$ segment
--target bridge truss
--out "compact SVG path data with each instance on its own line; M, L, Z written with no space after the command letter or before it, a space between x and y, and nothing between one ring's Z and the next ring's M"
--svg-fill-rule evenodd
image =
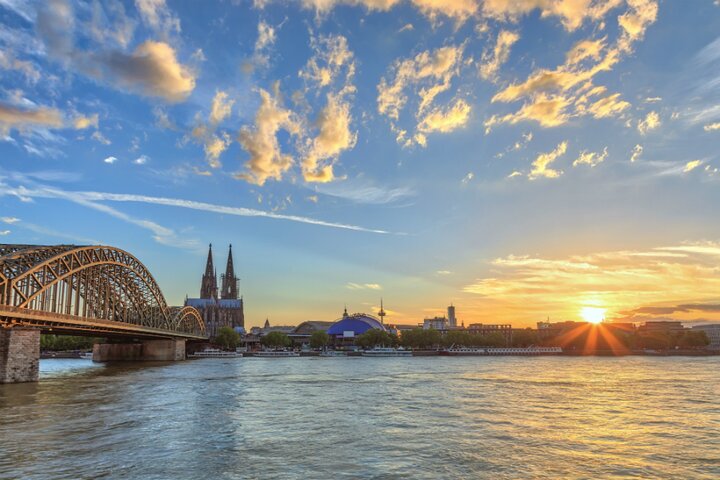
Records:
M47 331L81 334L159 337L206 338L205 325L196 309L191 307L169 308L159 287L147 268L136 258L124 250L107 246L85 246L65 245L49 246L0 244L0 326L22 325L40 327Z

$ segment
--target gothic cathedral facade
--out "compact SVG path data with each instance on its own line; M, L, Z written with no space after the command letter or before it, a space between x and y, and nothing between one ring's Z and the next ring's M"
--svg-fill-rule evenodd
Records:
M239 293L239 279L235 276L232 253L232 245L230 245L225 274L221 275L221 287L218 292L217 275L213 264L212 245L210 245L205 272L202 277L200 293L200 298L186 298L185 305L195 307L200 313L204 321L208 335L212 338L216 336L220 328L226 326L234 329L240 326L244 331L244 309L243 300Z

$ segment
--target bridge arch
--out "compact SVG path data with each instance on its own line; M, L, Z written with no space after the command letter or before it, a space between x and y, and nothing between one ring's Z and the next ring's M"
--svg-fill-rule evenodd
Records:
M188 334L205 335L204 323L195 308L170 309L157 283L149 271L136 257L121 249L109 246L83 246L67 245L47 246L25 245L0 245L0 305L22 309L118 322Z

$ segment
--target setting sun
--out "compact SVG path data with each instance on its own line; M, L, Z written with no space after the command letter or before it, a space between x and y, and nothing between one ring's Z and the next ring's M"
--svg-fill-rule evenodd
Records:
M583 307L581 310L581 315L585 321L595 324L599 324L605 319L605 315L606 309L602 308L594 307Z

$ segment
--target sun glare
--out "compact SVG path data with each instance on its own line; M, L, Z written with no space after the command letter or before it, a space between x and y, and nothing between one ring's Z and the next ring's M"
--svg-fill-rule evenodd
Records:
M583 307L581 310L581 315L585 321L595 324L599 324L605 319L605 315L606 309L602 308L594 307Z

